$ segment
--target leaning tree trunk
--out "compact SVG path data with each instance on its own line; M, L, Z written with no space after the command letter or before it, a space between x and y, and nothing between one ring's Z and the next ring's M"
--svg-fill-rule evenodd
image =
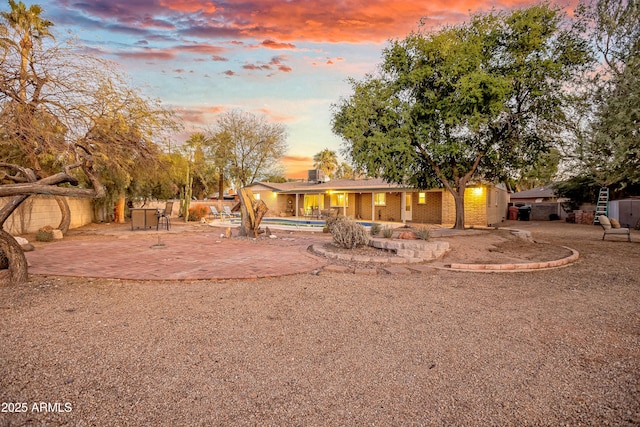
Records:
M27 281L28 275L28 265L22 249L15 239L10 234L3 230L4 223L11 214L32 194L45 194L57 196L66 196L103 198L105 194L104 187L99 180L93 173L92 163L88 158L76 164L67 166L64 171L38 180L32 170L0 161L0 168L18 171L15 176L5 174L5 180L14 180L14 184L0 184L0 197L11 197L8 202L0 211L0 249L7 258L8 271L1 276L0 284L17 284ZM78 180L70 174L70 170L80 166L93 185L93 189L83 188L60 187L57 185L67 183L78 186Z
M0 286L6 286L14 284L18 284L26 282L28 277L28 266L26 258L21 247L12 235L3 230L0 229L0 247L7 259L8 268L6 273L0 278Z
M59 226L58 224L58 229L62 231L63 235L66 235L68 231L70 226L71 216L70 209L67 201L65 197L59 196L54 196L54 200L55 199L60 209L61 215L61 220Z
M21 203L25 201L30 195L26 194L27 195L22 195L12 196L4 206L0 210L0 227L4 225L4 224L12 213L19 207Z
M268 210L267 205L261 200L256 200L253 195L252 191L249 189L243 188L239 190L239 194L241 209L241 224L239 234L241 236L250 236L257 237L259 232L259 226L262 219Z

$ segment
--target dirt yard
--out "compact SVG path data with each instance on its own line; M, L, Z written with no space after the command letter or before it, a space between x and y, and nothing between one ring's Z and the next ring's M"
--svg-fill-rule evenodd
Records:
M640 232L633 231L631 244L618 237L602 241L600 228L576 224L527 222L508 224L530 231L540 246L531 246L498 234L437 238L451 242L452 250L441 262L495 262L499 259L555 257L567 246L580 251L580 260L561 269L512 273L436 272L406 275L303 274L273 279L178 282L151 282L35 276L25 285L0 289L0 425L428 425L441 426L602 425L640 426ZM269 244L277 251L277 240Z

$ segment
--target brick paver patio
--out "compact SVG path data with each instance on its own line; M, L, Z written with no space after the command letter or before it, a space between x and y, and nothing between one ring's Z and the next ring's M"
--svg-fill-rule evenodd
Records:
M279 276L310 272L326 265L327 260L307 252L308 246L328 237L317 235L287 235L284 231L276 244L269 239L225 239L220 237L221 229L204 226L195 231L186 232L178 230L174 232L132 231L124 224L111 226L110 235L91 235L92 231L72 230L64 240L38 244L36 251L26 252L30 274L147 280L246 279ZM162 246L158 246L159 238Z

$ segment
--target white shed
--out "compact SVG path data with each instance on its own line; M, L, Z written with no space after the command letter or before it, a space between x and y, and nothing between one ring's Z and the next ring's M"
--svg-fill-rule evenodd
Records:
M609 216L618 220L623 227L633 228L637 225L640 225L640 197L633 197L625 199L609 201Z

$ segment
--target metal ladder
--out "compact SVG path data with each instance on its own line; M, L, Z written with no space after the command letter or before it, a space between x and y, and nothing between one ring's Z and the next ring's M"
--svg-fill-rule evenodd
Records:
M594 217L593 224L596 225L600 224L599 219L599 215L603 215L608 216L609 187L601 187L599 191L598 200L597 199L596 209Z

